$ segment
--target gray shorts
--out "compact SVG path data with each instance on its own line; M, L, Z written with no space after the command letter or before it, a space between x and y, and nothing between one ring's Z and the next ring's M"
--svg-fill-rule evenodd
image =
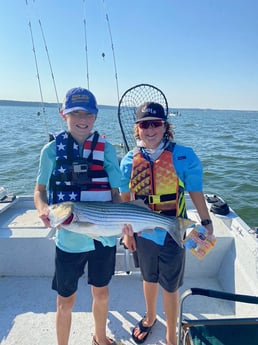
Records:
M52 283L52 289L56 290L58 294L64 297L69 297L77 290L79 278L84 274L86 264L88 264L88 284L98 287L104 287L109 283L115 271L115 265L116 247L103 246L100 241L95 241L95 250L81 253L70 253L63 251L56 247L55 268L55 274Z
M181 285L182 287L185 267L185 249L179 247L168 233L163 246L157 244L150 240L135 235L137 246L137 251L140 269L144 280L147 282L158 283L168 292L176 292Z

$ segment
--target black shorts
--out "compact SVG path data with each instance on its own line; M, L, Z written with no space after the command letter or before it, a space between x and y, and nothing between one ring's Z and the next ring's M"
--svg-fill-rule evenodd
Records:
M58 294L64 297L69 297L77 290L79 278L83 275L86 264L88 263L88 284L98 287L104 287L109 283L115 271L115 265L116 247L103 246L100 241L94 241L95 245L95 250L81 253L70 253L63 251L56 247L55 266L55 272L52 283L52 289L56 290Z
M144 280L147 282L158 283L168 292L175 292L183 283L183 279L185 267L185 249L179 247L168 233L163 246L157 244L152 241L139 236L135 236L137 244L137 251L140 269Z

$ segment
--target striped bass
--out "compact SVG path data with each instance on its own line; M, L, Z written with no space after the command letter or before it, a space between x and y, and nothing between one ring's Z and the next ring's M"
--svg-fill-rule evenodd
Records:
M152 211L146 206L142 200L138 200L124 203L118 203L96 202L92 201L86 202L67 202L51 205L49 208L49 215L50 223L53 228L60 227L66 230L89 236L96 239L101 236L117 236L121 234L124 224L131 224L132 228L135 233L153 231L154 228L160 228L167 231L177 243L182 248L182 241L186 229L195 222L187 219L176 217L168 217Z

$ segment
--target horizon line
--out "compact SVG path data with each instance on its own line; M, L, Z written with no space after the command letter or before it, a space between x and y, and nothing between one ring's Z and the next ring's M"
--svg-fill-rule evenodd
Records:
M221 108L217 108L203 107L205 108L199 107L169 107L169 109L186 110L209 110L228 111L240 111L257 112L258 110L258 109L233 109ZM17 103L17 105L23 103L27 104L28 105L44 106L58 106L58 103L56 102L48 102L34 101L30 101L10 100L2 100L0 99L0 105L7 105L8 107L8 104L1 104L2 103ZM117 105L111 105L99 104L100 107L117 107ZM60 103L60 107L62 104L63 103Z

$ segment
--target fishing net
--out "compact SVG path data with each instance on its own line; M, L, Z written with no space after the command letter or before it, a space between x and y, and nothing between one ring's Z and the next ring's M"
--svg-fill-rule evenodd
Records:
M135 145L134 132L134 124L136 115L136 111L139 105L145 102L155 102L160 103L164 108L167 115L168 113L168 105L167 100L164 94L161 90L154 86L149 84L139 84L127 90L122 96L119 102L118 111L118 117L119 123L123 138L125 151L127 152L132 149Z

